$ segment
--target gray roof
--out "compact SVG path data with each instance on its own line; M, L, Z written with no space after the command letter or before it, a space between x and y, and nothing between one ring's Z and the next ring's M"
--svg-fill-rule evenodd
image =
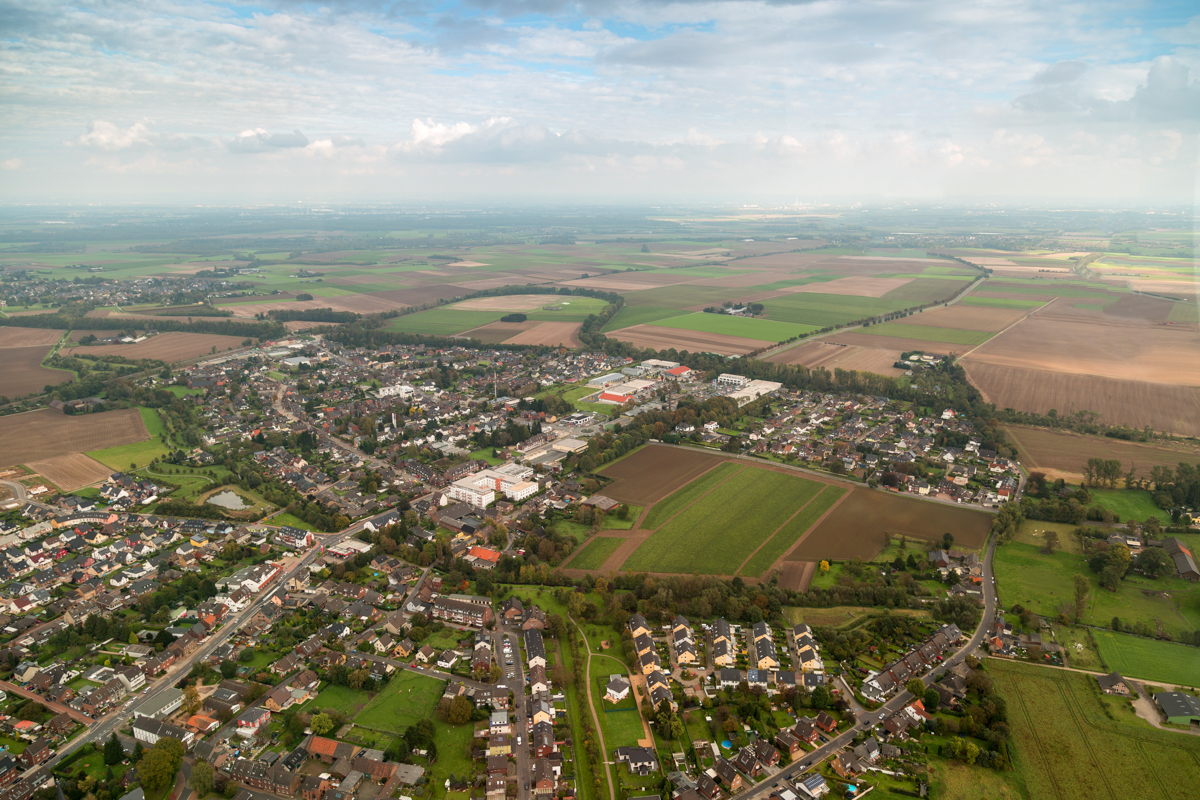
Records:
M1200 698L1179 692L1165 692L1154 695L1154 699L1168 718L1185 717L1192 717L1200 719Z

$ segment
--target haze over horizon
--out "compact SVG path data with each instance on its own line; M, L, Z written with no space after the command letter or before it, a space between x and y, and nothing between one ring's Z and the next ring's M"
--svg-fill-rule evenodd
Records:
M1140 203L1192 202L1196 193L1200 100L1200 17L1189 3L1083 4L1047 9L1033 3L807 2L557 2L553 0L482 0L442 3L338 2L51 2L0 0L5 125L0 130L0 202L410 202L479 199L606 201L763 202L838 196L982 199L1080 199Z

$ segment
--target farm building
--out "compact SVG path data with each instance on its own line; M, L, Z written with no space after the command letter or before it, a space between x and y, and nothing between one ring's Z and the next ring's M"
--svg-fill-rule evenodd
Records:
M1168 722L1175 724L1188 726L1194 723L1200 723L1200 698L1179 692L1164 692L1154 695L1154 699L1162 711Z

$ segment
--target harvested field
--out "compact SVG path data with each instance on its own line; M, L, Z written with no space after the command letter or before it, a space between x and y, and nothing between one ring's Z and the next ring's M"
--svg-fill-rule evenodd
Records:
M168 362L173 362L195 358L208 353L215 347L218 353L226 350L239 348L244 339L239 337L211 334L188 333L173 331L154 336L142 342L124 345L106 345L73 347L66 351L69 355L117 355L132 359L156 359Z
M447 266L454 267L472 267L489 266L485 263L472 261L459 261L448 264Z
M72 491L104 480L113 473L112 469L82 453L73 453L39 461L26 462L27 466L64 491Z
M499 344L516 335L537 326L537 322L528 321L521 323L509 323L497 322L462 332L462 336L476 339L485 344Z
M36 328L26 328L11 326L2 326L0 330L0 348L25 347L55 344L65 333L61 330Z
M987 332L999 332L1025 317L1029 312L1024 309L1014 309L972 306L956 304L924 311L894 321L898 325L913 325Z
M68 371L51 369L42 366L41 362L50 352L52 345L42 345L25 347L10 347L0 348L0 395L13 398L39 392L47 385L56 385L74 380L74 374Z
M1171 301L1142 295L1130 294L1121 295L1116 302L1105 307L1103 314L1107 316L1130 319L1144 320L1150 322L1166 322L1176 304Z
M1063 415L1085 410L1094 412L1105 422L1142 428L1148 425L1153 429L1191 436L1200 435L1200 388L1048 371L981 363L969 357L962 362L969 378L983 394L986 400L999 406L1044 414L1053 408Z
M783 291L793 293L815 293L878 298L893 290L897 289L912 282L913 278L876 278L861 276L853 276L835 279L831 281L806 284L801 286L787 287Z
M603 494L620 502L637 505L649 505L655 503L710 469L729 459L692 449L658 445L650 445L599 470L600 474L614 481L603 489Z
M902 534L910 538L929 540L940 538L946 531L952 533L957 547L973 549L981 547L986 539L992 520L992 515L983 511L905 497L889 492L861 489L855 490L815 527L806 534L785 558L790 561L872 559L884 548L884 532L896 537Z
M740 288L757 286L774 282L780 279L779 273L769 272L744 272L739 274L721 277L700 279L692 282L697 285L717 287Z
M981 298L1002 299L1024 301L1036 301L1040 303L1044 303L1054 299L1054 295L1047 294L1041 295L1028 293L997 291L976 290L971 293L970 297Z
M59 456L112 447L149 439L140 411L136 408L110 411L79 416L69 416L47 409L0 417L0 468L49 459Z
M647 273L633 273L625 272L612 275L607 275L574 280L564 281L562 285L589 288L598 288L616 291L638 291L687 282L693 280L695 276L685 275L674 275L659 272Z
M817 562L809 561L785 561L779 570L778 586L786 590L801 592L807 591L817 568Z
M952 353L962 354L971 349L971 345L951 344L917 339L875 335L851 331L830 337L823 337L825 341L837 344L853 345L868 348L886 349L900 352L919 351L944 355Z
M763 359L778 364L801 364L810 368L823 367L831 371L836 368L869 372L892 376L902 375L904 371L893 366L902 353L898 350L890 350L850 345L841 345L822 340L803 343L785 350L775 352Z
M508 339L504 343L511 344L561 346L575 348L584 346L577 336L582 324L578 322L543 322Z
M1089 458L1119 459L1123 465L1136 465L1140 477L1147 477L1152 466L1165 466L1173 469L1181 461L1192 463L1200 462L1200 446L1189 446L1183 443L1173 446L1168 443L1143 443L1030 427L1009 425L1005 428L1011 441L1018 447L1020 460L1027 468L1044 472L1053 479L1060 478L1077 483L1082 480L1084 467Z
M469 299L456 304L455 309L517 312L533 311L558 302L558 297L553 295L535 294L528 295L507 295Z
M678 351L701 352L711 352L726 355L740 355L775 344L775 342L662 327L651 325L638 325L610 333L611 337L642 347L664 350L673 348Z

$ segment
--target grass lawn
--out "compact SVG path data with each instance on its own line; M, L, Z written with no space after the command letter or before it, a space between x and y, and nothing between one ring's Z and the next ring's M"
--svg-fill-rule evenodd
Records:
M88 452L87 455L114 469L129 470L132 463L139 467L149 464L154 458L168 454L169 449L163 441L166 429L157 410L145 407L139 407L145 428L151 437L147 440Z
M492 465L498 465L503 463L504 459L493 456L494 448L490 447L486 447L475 451L470 454L470 459L481 459Z
M370 701L354 719L355 723L364 727L401 733L418 720L432 715L434 708L444 689L444 681L402 670ZM443 756L439 741L439 757ZM362 693L354 693L361 698Z
M273 525L288 525L306 530L312 531L316 530L313 526L288 512L284 512L271 517L266 522Z
M364 692L354 690L348 687L329 684L324 687L312 701L307 710L314 711L325 708L334 708L348 715L353 715L358 708L362 706L368 695Z
M652 324L666 327L777 342L812 332L816 326L722 314L698 312L680 316L660 319Z
M254 658L248 662L243 662L239 659L237 663L241 666L249 666L253 669L258 670L264 669L282 657L282 654L277 651L266 649L255 648L254 653Z
M758 546L820 490L824 485L798 476L750 467L742 469L728 481L700 499L662 527L635 551L622 567L627 570L683 573L726 574L733 573Z
M809 588L830 588L837 585L838 580L844 569L844 563L840 562L831 562L829 572L824 572L818 567L814 574Z
M1019 528L1013 541L1038 547L1044 546L1045 534L1049 531L1055 531L1058 535L1059 550L1078 555L1082 554L1082 545L1072 533L1078 526L1065 523L1058 523L1030 520L1024 520Z
M1108 669L1117 671L1126 676L1195 687L1200 685L1200 649L1182 644L1142 638L1110 631L1096 630L1093 633L1100 652Z
M746 465L730 462L723 463L675 491L652 506L641 526L646 529L655 529L718 484L746 468Z
M571 559L565 566L571 569L599 569L603 564L621 545L625 540L621 538L607 537L596 537Z
M204 389L192 389L184 386L174 385L162 387L165 391L171 392L175 397L181 397L195 395L200 395L204 394Z
M827 485L822 489L820 483L812 485L805 490L818 492L808 504L779 530L753 556L745 565L740 574L753 577L761 577L777 559L784 555L806 531L840 499L848 490L843 487ZM795 499L799 504L802 495L798 495Z
M1089 800L1127 797L1131 787L1137 787L1136 796L1150 800L1187 797L1200 780L1200 738L1159 730L1108 717L1092 676L993 659L986 666L1007 704L1012 737L1011 753L1016 774L1028 797Z
M600 687L607 682L607 675L603 669L603 662L598 665L593 660L592 679L593 700L602 727L607 751L610 752L617 747L626 746L636 746L639 740L645 736L640 715L636 707L632 707L627 701L620 704L621 708L616 708L603 698L604 692Z
M925 341L965 345L980 345L995 335L988 332L965 330L888 322L872 325L860 329L856 332L871 335L900 337Z
M1141 522L1152 516L1164 521L1169 519L1169 513L1159 508L1151 499L1151 492L1143 489L1089 489L1093 504L1102 506L1120 517L1120 521L1125 522L1132 520Z
M1 752L16 755L22 753L27 746L27 742L6 737L0 737L0 747L4 748Z
M687 314L687 312L677 309L655 306L635 306L626 304L621 309L609 322L604 329L605 333L641 324L654 324L662 320Z

